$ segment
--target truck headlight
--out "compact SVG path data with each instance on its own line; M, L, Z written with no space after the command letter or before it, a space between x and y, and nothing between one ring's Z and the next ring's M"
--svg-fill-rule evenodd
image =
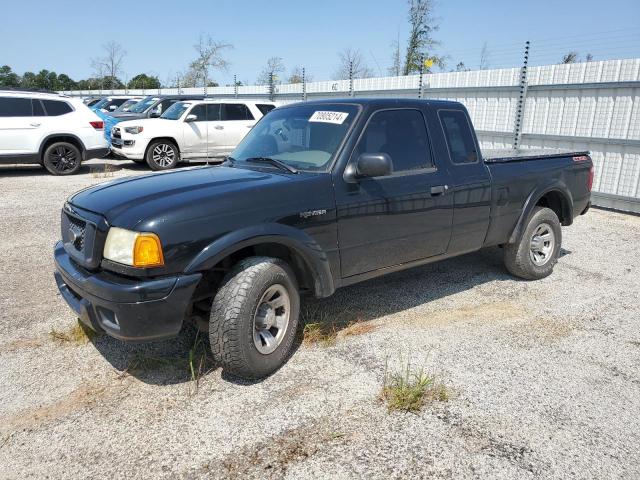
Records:
M164 265L164 261L161 243L159 238L155 233L140 232L136 232L116 227L111 227L108 233L103 252L104 258L119 263L135 267L155 267Z
M126 133L133 134L138 134L142 132L143 131L143 127L141 126L135 126L131 127L125 127L124 130Z

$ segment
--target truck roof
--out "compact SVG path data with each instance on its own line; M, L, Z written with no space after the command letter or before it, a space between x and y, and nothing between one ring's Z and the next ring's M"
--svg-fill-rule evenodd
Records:
M427 104L440 107L452 107L459 108L463 105L459 102L442 100L407 98L374 97L364 98L347 98L343 97L342 98L315 100L311 100L304 102L300 102L288 105L310 105L335 104L339 103L360 105L364 106L385 107L414 107L420 104Z

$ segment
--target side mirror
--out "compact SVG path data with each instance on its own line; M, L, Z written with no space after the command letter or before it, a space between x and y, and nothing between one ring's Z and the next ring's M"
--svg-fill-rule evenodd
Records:
M391 174L393 170L393 166L392 161L389 155L385 153L363 153L358 158L356 164L356 175L359 177L374 177L387 176Z
M161 114L157 111L152 111L149 116L151 118L156 118L160 117ZM194 116L196 115L190 115L187 117L192 116L196 117Z
M197 116L194 114L191 114L187 115L184 121L187 122L193 122L197 120Z

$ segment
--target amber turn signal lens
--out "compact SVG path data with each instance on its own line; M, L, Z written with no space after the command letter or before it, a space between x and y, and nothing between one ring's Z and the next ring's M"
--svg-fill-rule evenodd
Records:
M160 240L157 235L150 233L141 233L135 238L133 261L133 266L138 267L155 267L164 265L164 260Z

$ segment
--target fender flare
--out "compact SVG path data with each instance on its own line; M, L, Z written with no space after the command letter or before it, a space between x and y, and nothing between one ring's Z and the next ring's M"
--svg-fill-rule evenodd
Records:
M306 269L312 274L314 294L318 297L325 297L331 295L335 290L334 282L329 260L325 251L309 236L301 230L282 224L261 224L231 232L217 239L205 247L188 265L184 271L185 274L189 274L209 270L226 257L244 248L261 244L269 243L281 245L295 252L304 261Z
M70 133L53 133L44 137L40 142L40 146L38 152L38 158L41 162L44 152L44 146L48 141L57 137L70 137L77 141L80 146L81 155L83 160L85 160L86 152L86 147L84 143L77 135Z
M555 179L544 183L533 190L526 199L521 213L508 241L509 244L517 243L520 239L533 213L534 208L540 199L550 192L557 192L561 195L562 201L561 207L563 211L563 217L566 219L563 225L570 225L573 221L573 200L570 191L564 183L560 179Z

